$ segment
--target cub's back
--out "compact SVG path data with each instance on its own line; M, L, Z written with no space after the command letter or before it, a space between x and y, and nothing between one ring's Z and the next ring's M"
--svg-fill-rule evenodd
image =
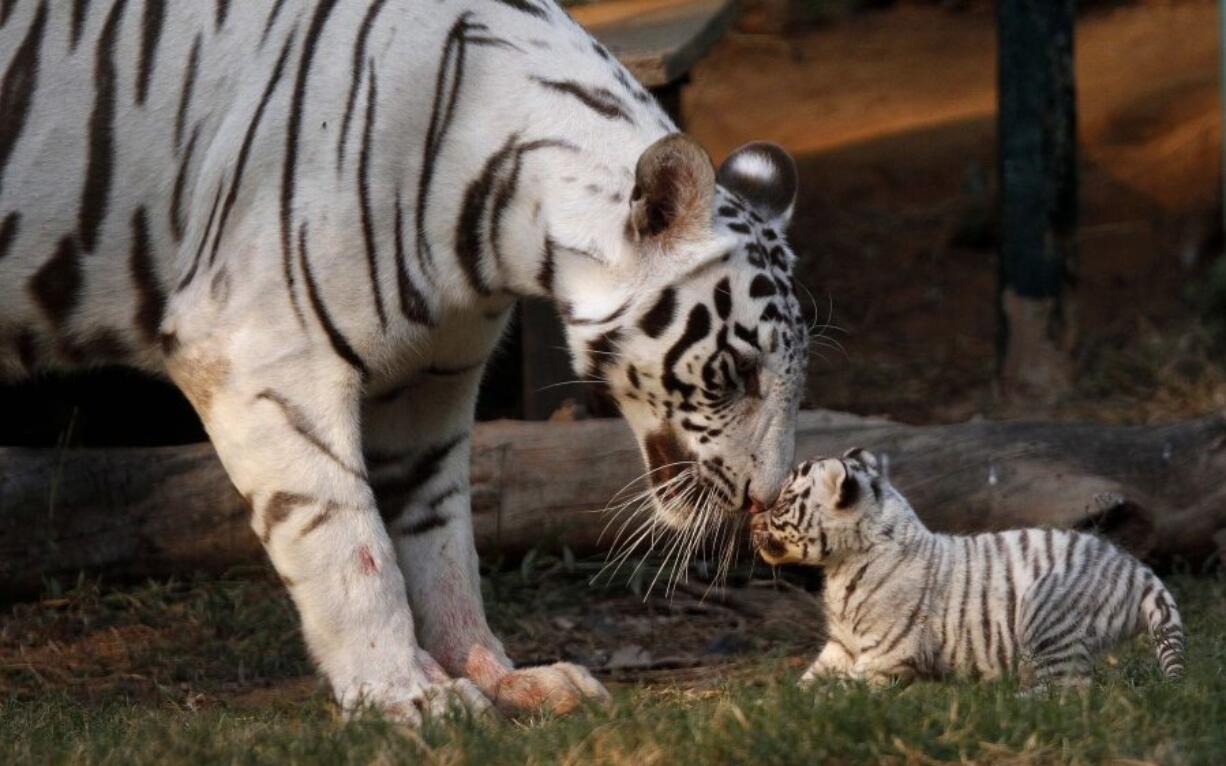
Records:
M1100 574L1103 563L1120 556L1131 559L1129 555L1109 542L1097 536L1073 530L1045 528L1028 528L953 538L960 559L970 565L977 574L986 574L988 557L992 559L996 576L1003 580L1008 578L1019 595L1045 575L1060 577L1067 575L1082 577Z

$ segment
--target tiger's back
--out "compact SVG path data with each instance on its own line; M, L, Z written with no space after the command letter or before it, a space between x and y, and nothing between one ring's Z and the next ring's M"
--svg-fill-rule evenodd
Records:
M407 376L414 366L402 348L434 343L447 305L489 304L480 311L500 314L510 303L501 286L482 284L482 264L469 264L469 281L433 272L439 249L465 247L453 213L466 207L467 184L506 137L478 114L502 115L518 134L513 159L545 148L526 147L528 126L550 126L560 115L548 88L565 95L574 77L624 82L625 96L574 86L573 99L605 98L593 104L613 157L634 153L673 128L654 101L560 11L527 3L490 3L487 14L436 12L429 5L401 0L187 4L115 0L109 4L44 2L11 5L0 29L0 56L5 108L0 116L0 377L21 377L41 368L118 362L164 372L159 333L167 316L208 327L227 320L212 307L278 324L288 339L317 320L340 354L363 367L375 387ZM446 332L487 351L497 333L480 327ZM566 126L589 139L589 117ZM624 184L610 169L600 188Z
M222 175L223 136L249 113L259 96L249 70L279 56L276 41L257 42L266 19L256 3L241 3L224 11L200 2L176 6L130 1L103 7L80 3L13 3L0 29L0 65L7 108L0 118L0 209L3 213L0 266L0 377L20 377L40 368L108 362L130 363L161 372L156 336L182 255L200 236L201 194ZM269 156L251 167L252 175L270 173Z

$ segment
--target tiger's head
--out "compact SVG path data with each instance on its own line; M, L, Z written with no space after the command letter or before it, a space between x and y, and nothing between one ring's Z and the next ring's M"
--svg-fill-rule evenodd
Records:
M842 457L805 461L793 471L784 490L772 508L754 517L751 523L751 538L753 546L764 560L771 564L798 563L821 565L851 554L862 553L886 542L903 538L918 525L918 520L908 503L889 483L876 456L856 447Z
M603 300L610 313L595 323L568 321L568 337L578 371L607 388L636 434L646 466L655 524L692 533L694 539L747 510L769 506L778 495L790 470L794 447L794 425L807 365L808 331L793 283L794 256L784 238L797 194L797 167L785 151L772 143L754 143L737 150L716 171L704 150L684 134L672 134L654 143L639 158L625 216L623 274L615 286L592 280L591 302Z

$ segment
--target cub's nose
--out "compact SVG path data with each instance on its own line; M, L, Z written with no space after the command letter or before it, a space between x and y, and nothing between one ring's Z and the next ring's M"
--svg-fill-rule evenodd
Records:
M769 506L760 500L751 496L749 499L749 504L747 510L750 515L756 515L764 513L768 510Z

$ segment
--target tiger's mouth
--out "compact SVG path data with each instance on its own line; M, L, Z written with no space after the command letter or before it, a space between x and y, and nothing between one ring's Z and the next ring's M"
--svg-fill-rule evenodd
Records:
M722 582L736 562L748 516L742 512L744 504L733 483L733 474L718 457L700 460L668 426L664 425L648 433L641 443L648 470L645 475L648 486L618 506L616 512L630 514L618 527L605 567L617 572L619 567L635 554L647 556L658 550L664 555L652 585L661 580L668 593L684 578L696 556L714 566L714 581Z
M658 492L674 483L683 472L695 464L696 456L684 447L670 426L666 425L648 435L645 441L645 448L651 484Z
M655 493L660 509L669 508L671 514L714 511L723 516L737 515L749 510L752 505L748 478L739 487L734 474L729 471L725 462L719 456L700 460L697 455L685 446L671 427L666 425L647 435L644 444L650 484Z
M644 443L650 485L653 491L657 512L668 525L679 528L685 525L687 517L695 513L702 494L700 484L695 474L696 456L685 448L671 427L665 425L647 436Z

